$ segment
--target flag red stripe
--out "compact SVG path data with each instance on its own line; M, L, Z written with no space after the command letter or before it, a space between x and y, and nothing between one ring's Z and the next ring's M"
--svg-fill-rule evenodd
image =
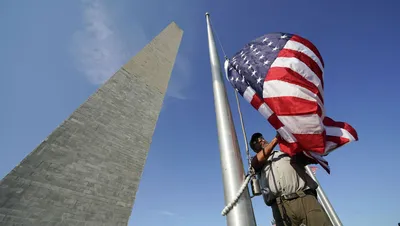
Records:
M294 154L298 153L299 145L297 142L293 143L290 143L285 140L281 138L279 140L278 138L279 147L281 151L291 156L296 155Z
M267 74L265 81L275 80L279 80L287 82L292 84L297 85L309 90L318 96L318 97L322 102L323 104L324 100L318 88L311 82L307 80L301 75L294 71L289 68L279 67L272 67Z
M325 133L321 133L323 134L293 134L294 136L297 140L297 142L291 143L288 142L282 139L283 138L279 139L279 144L281 151L282 151L292 156L296 154L305 150L315 152L321 154L325 153Z
M319 66L318 65L314 60L304 53L289 49L283 49L279 52L278 57L289 57L296 58L301 61L309 67L317 76L320 79L322 87L324 87L323 77L323 73Z
M284 126L275 113L271 115L268 119L269 123L277 130L282 127Z
M296 41L300 43L301 43L306 46L311 50L313 51L316 56L320 59L321 63L323 66L324 68L324 62L322 57L320 53L316 47L309 41L299 36L295 35L294 36L293 35L291 39L292 41Z
M327 141L330 141L335 143L339 146L343 145L349 142L350 142L350 140L344 137L331 136L327 135L326 138Z
M254 94L252 99L250 103L257 111L263 102L262 98L261 98L256 94Z
M280 116L289 116L311 114L318 114L321 118L322 112L322 111L320 107L317 102L311 101L296 97L290 96L283 96L279 97L274 97L264 98L265 103L270 107L273 112Z
M295 151L298 152L305 150L312 151L317 153L322 154L325 152L325 130L323 133L319 134L293 134L299 144L300 148L302 149Z
M343 122L337 122L332 119L328 117L325 117L323 121L323 124L326 126L337 127L342 128L346 130L357 140L358 140L358 135L356 131L352 126L347 123Z

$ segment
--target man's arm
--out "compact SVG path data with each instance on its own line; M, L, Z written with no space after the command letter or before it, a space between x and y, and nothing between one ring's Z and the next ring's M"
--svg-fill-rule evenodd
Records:
M252 160L251 162L251 166L253 167L255 171L259 171L265 163L272 151L278 143L278 140L276 136L274 139L259 152L257 154Z

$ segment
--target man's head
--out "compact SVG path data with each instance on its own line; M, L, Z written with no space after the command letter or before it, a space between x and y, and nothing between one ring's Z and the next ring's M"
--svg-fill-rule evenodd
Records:
M267 144L269 143L264 139L262 134L260 133L254 133L251 138L250 142L250 146L253 150L253 151L257 153L262 150L262 147Z

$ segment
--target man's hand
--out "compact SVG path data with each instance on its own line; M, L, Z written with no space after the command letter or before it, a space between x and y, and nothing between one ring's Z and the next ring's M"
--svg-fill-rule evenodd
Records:
M269 143L265 143L263 146L261 151L257 153L257 155L252 159L251 164L253 168L257 171L260 170L265 163L266 159L267 160L273 149L278 143L278 139L276 138L275 138Z
M278 131L276 132L276 136L274 136L278 139L281 138L281 137Z

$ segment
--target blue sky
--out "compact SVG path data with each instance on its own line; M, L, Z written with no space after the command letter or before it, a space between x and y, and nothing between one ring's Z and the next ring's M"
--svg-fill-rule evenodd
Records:
M167 226L226 225L225 218L219 215L224 205L222 183L204 13L208 10L229 57L251 40L268 32L282 31L299 34L311 40L321 52L325 62L325 106L329 117L348 122L358 130L360 141L345 146L329 156L332 172L329 176L323 170L318 171L319 179L344 225L394 225L399 221L400 179L396 165L400 159L397 145L400 109L397 105L399 96L398 55L400 48L396 40L400 33L398 8L400 3L394 0L343 1L278 1L200 0L149 0L145 1L129 0L112 1L96 0L44 1L0 1L0 25L2 29L0 44L0 98L2 104L0 116L0 178L10 171L84 101L110 76L174 19L185 32L162 111L157 126L129 225L163 225ZM276 133L263 117L241 98L244 117L248 134L259 130L268 138ZM270 209L264 205L261 198L254 198L253 203L258 225L267 226L272 218ZM240 144L244 151L232 88L226 83Z

